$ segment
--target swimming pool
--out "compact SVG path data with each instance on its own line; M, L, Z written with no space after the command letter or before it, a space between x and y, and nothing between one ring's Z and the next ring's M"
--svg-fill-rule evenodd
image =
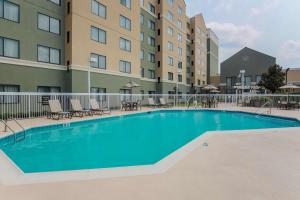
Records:
M14 144L6 144L5 139L0 140L0 147L5 154L25 173L91 169L118 167L148 165L154 164L204 133L208 131L225 130L237 130L294 127L300 127L300 122L297 120L264 116L256 117L252 114L239 112L211 111L206 110L170 111L165 110L129 115L93 120L72 123L70 124L49 126L29 129L26 133L26 139Z

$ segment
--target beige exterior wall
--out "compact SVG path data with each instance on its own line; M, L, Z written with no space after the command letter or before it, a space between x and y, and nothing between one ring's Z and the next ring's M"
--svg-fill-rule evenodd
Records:
M175 83L177 82L178 74L182 74L182 83L178 84L185 84L186 82L186 21L186 6L184 0L175 0L172 6L167 3L169 2L165 0L161 0L158 6L158 13L160 13L160 19L157 23L157 27L160 31L161 35L157 37L157 45L160 45L161 52L157 52L157 58L161 63L159 68L157 68L157 73L160 78L162 82ZM173 14L173 19L172 23L167 17L169 11ZM168 57L172 57L174 62L172 67L168 63ZM173 81L168 80L168 72L173 73ZM173 45L173 51L168 50L168 42L171 42ZM168 32L168 27L171 27L173 30L173 37ZM182 28L178 28L177 23L179 19L182 23ZM182 61L182 69L178 69L178 61ZM178 15L178 7L181 7L182 11L182 15ZM181 34L182 38L182 42L178 41L178 34ZM178 48L182 48L182 55L178 55Z
M72 11L70 16L66 16L67 22L66 28L71 28L71 45L66 47L69 49L66 60L69 60L72 67L81 68L85 71L90 64L90 54L93 53L106 56L106 71L115 72L121 74L123 73L119 71L119 61L122 60L127 61L131 63L131 75L140 76L140 61L139 57L140 49L140 21L139 23L140 12L136 12L141 8L139 4L132 2L130 9L120 4L120 1L102 0L97 1L107 7L107 14L105 19L93 14L91 11L91 1L73 0L71 1L72 7ZM91 40L91 25L106 31L106 44L102 44L95 41ZM131 31L125 29L119 26L119 22L120 15L123 15L131 20ZM122 37L131 41L131 52L121 50L119 45L120 37ZM95 72L104 70L98 69L93 69Z
M206 84L207 76L207 36L206 34L207 30L204 19L202 15L202 13L191 18L191 40L192 38L191 49L192 53L191 58L191 70L194 76L191 77L191 80L195 87L196 86L202 86Z
M293 83L291 84L299 85L300 87L300 68L294 68L289 70L287 75L288 83Z

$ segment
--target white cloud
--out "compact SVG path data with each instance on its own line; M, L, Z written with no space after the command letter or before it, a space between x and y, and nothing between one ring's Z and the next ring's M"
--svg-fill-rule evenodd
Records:
M223 11L227 11L227 12L232 10L234 6L234 0L220 0L219 3L218 1L214 10L216 12Z
M286 60L294 60L300 59L300 40L298 41L292 40L288 40L283 43L278 54L279 59Z
M250 13L252 16L256 16L267 13L268 12L273 10L278 7L279 7L280 3L280 1L278 0L269 0L269 1L262 3L259 7L255 7L251 8Z
M225 45L246 46L253 46L256 42L259 38L260 39L263 33L250 25L237 25L230 23L224 23L212 22L207 24L207 27L211 28L214 32L216 32L218 36L220 39L221 44Z

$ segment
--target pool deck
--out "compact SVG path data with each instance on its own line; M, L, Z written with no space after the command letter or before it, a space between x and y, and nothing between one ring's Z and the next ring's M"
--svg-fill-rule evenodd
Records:
M26 200L42 199L47 200L57 199L72 200L82 199L89 200L96 199L115 200L151 200L155 199L186 200L194 199L223 200L232 200L236 199L249 200L267 199L274 200L300 200L300 128L286 128L284 129L277 129L245 131L236 131L224 133L215 133L207 137L200 138L201 143L207 142L208 146L199 146L166 171L162 173L127 177L86 180L19 185L15 186L7 186L0 183L0 199L11 200L19 199ZM57 121L45 119L30 119L20 121L24 127L30 127L57 123ZM300 114L299 110L289 111L273 109L271 114L275 115L291 117L300 119ZM225 110L237 110L251 112L258 111L254 108L238 107L221 105L218 109ZM113 115L125 114L119 111L111 113ZM65 124L71 120L63 120ZM75 117L72 121L81 119Z

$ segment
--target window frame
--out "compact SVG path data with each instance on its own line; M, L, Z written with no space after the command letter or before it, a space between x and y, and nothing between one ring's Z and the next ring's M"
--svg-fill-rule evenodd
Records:
M38 30L39 30L51 33L58 35L61 35L61 20L57 18L49 16L49 15L44 14L40 12L38 12L37 15L37 26ZM45 30L40 28L39 25L39 15L41 15L45 16L49 18L48 22L49 24L48 23L49 27L49 30ZM51 18L57 20L58 20L59 24L59 33L52 32L51 29Z
M56 6L61 6L61 1L63 0L59 0L59 4L58 4L54 2L52 1L54 0L46 0L53 4L58 5Z
M131 41L123 37L120 37L119 40L119 48L124 51L129 52L131 52L132 48ZM123 48L122 49L121 44L122 39L125 43L125 48ZM127 49L127 44L129 44L129 49Z
M18 40L5 37L0 36L0 40L2 40L2 46L3 44L2 48L2 52L4 53L0 54L1 57L3 57L16 59L20 59L20 41ZM18 55L17 57L5 56L5 49L4 40L10 40L14 41L18 43Z
M92 40L99 43L103 44L107 44L107 32L104 30L92 25L91 28L91 40ZM98 40L94 40L92 37L92 32L93 28L96 29L97 29L98 35ZM99 34L101 31L105 33L105 41L104 42L100 41L100 34Z
M128 18L121 14L119 18L119 25L120 27L129 31L131 31L132 27L131 19ZM122 26L121 20L122 21L121 19L123 18L125 21L125 26L126 27ZM127 26L127 22L130 22L129 25L130 26L128 30Z
M7 0L3 0L2 2L3 2L2 8L3 10L3 14L4 15L0 16L1 19L7 20L11 22L20 23L20 15L21 17L20 12L21 12L20 5L17 4ZM6 18L5 17L5 2L13 5L18 7L18 20L16 21Z
M104 19L107 19L107 6L95 0L91 0L91 12L92 14ZM102 6L105 8L105 16L100 15L100 11L99 7ZM97 3L97 7L98 13L94 13L93 10L93 2Z
M43 45L37 44L37 62L51 64L57 65L61 65L62 61L61 63L61 57L62 59L61 54L61 50L56 48L51 47ZM47 48L49 51L49 59L48 57L49 62L41 61L39 59L39 47ZM58 50L59 54L59 63L52 63L51 60L51 49L56 50Z
M130 74L131 72L131 62L130 62L123 60L119 60L119 71L123 73L127 73ZM124 63L125 65L125 69L123 72L121 69L121 63ZM130 67L128 72L127 68L127 64L129 64L129 68Z
M99 69L106 70L107 66L107 57L106 56L94 53L90 53L90 59L92 56L93 55L97 56L97 66L93 66L91 62L90 64L90 67L97 69ZM100 67L100 64L99 66L100 62L99 63L100 58L99 60L100 57L105 58L105 66L104 67Z

